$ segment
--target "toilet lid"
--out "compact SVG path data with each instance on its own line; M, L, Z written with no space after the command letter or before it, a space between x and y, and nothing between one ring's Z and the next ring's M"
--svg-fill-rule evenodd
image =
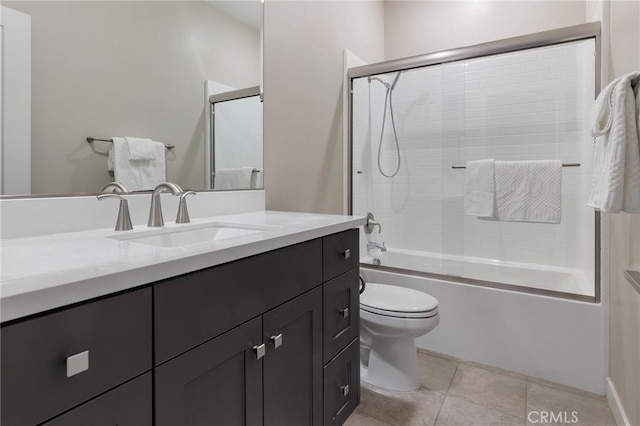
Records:
M382 284L371 283L367 283L365 290L360 297L360 303L362 308L371 312L392 316L398 316L415 317L413 316L426 317L437 314L438 303L437 299L425 293L412 289L401 287Z

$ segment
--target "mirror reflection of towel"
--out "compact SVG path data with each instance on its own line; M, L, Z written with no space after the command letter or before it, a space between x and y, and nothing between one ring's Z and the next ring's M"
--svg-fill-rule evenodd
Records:
M153 190L158 184L166 181L165 154L164 144L158 143L154 145L155 155L153 160L135 160L133 161L129 159L129 144L125 138L118 137L114 137L113 140L112 160L114 173L114 180L123 183L130 191Z
M229 168L216 170L214 181L214 189L219 190L250 189L254 167L241 167L239 168Z

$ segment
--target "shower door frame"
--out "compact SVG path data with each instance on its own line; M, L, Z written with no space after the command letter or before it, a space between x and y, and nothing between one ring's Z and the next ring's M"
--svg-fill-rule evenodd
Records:
M601 89L601 23L598 21L520 36L463 47L349 68L347 72L348 84L348 174L347 178L348 198L348 213L353 215L353 85L354 79L459 61L556 45L576 41L594 39L595 45L595 100ZM594 296L590 296L521 286L516 285L441 274L431 273L377 265L361 264L368 268L421 276L425 277L481 286L587 302L597 303L601 302L601 213L596 210L594 214L595 249L594 270Z

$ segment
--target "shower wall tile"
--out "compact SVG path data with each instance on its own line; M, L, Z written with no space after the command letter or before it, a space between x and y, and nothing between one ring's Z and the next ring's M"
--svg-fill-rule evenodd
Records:
M593 139L587 133L587 120L593 97L593 46L591 40L573 43L411 70L402 73L393 95L395 122L401 150L401 166L397 176L388 180L378 172L378 147L384 111L386 88L378 82L359 79L354 82L354 168L364 173L354 176L353 198L354 214L372 212L383 225L382 235L362 236L363 248L367 238L383 241L391 248L404 249L580 269L593 276L594 212L586 204L591 177ZM463 215L464 171L450 166L485 158L504 160L552 159L582 163L582 168L563 168L562 224L543 224L487 221ZM381 151L381 165L386 173L393 171L398 161L388 109ZM396 74L378 76L390 84Z

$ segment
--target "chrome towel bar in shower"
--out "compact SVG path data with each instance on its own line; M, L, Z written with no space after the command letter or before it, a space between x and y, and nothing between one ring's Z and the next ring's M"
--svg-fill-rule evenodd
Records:
M93 143L95 141L99 141L113 143L113 139L102 139L90 137L87 137L86 140L89 144ZM164 144L166 149L170 150L174 148L176 147L173 145L168 144Z
M564 163L563 162L562 167L579 167L582 165L579 163ZM453 169L466 169L466 166L464 165L454 165L450 167Z
M260 170L259 169L255 169L255 167L252 171L252 173L260 173ZM210 173L214 176L215 176L215 172Z

